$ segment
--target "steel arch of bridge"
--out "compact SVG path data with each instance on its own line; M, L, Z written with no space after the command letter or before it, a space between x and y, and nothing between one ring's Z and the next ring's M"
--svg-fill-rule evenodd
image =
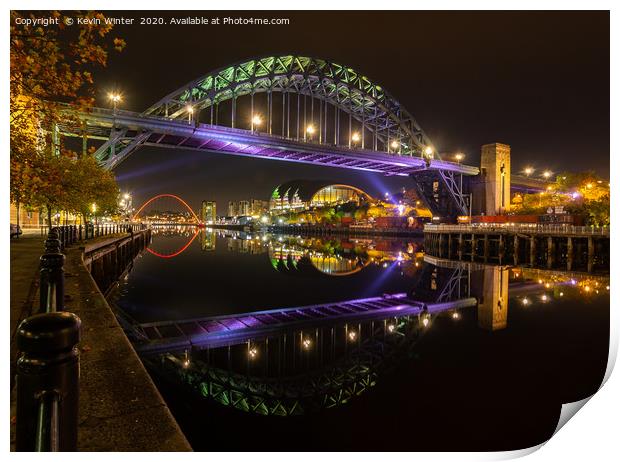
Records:
M156 200L165 197L169 197L175 199L190 211L196 221L196 222L200 222L198 217L190 206L180 197L173 194L160 194L151 198L144 203L133 216L133 220L136 220L139 215L143 209Z
M378 141L386 145L393 140L398 140L401 154L422 155L425 148L433 144L411 114L381 86L350 67L317 58L293 55L256 58L216 70L190 82L167 96L146 110L143 114L176 119L188 118L188 106L194 111L210 109L213 122L213 108L223 101L232 100L233 128L236 97L267 92L271 106L271 93L276 92L308 96L326 102L348 114L359 123L365 128L374 134L373 144L376 151ZM269 109L269 125L271 125L271 109Z

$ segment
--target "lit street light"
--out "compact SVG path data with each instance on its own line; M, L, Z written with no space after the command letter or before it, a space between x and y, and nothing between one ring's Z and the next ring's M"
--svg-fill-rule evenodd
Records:
M351 140L353 144L354 144L360 141L360 136L358 132L354 132L351 137Z
M464 158L466 156L462 153L457 153L455 156L456 161L460 163Z
M433 148L429 146L425 148L424 152L426 156L430 158L431 157L433 156Z
M535 170L531 167L526 167L524 170L524 174L525 172L526 176L530 176L534 171Z
M194 112L194 110L193 106L189 105L187 105L186 108L188 115L188 121L191 122L192 120L192 116Z
M251 123L251 130L254 131L255 129L255 127L259 127L262 123L262 117L258 114L256 114L252 116Z
M116 93L112 92L108 94L108 98L112 103L114 112L116 112L118 103L123 101L122 100L122 96L118 93Z
M315 127L312 125L308 125L306 129L306 133L310 138L311 139L313 134L315 133Z
M393 140L390 145L393 150L396 151L399 149L400 145L400 144L397 140Z
M543 176L545 179L549 179L550 178L552 174L549 170L543 172Z

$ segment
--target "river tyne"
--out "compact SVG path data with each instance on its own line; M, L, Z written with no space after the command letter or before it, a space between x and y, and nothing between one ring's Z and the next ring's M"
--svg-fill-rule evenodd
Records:
M199 320L205 332L215 325L222 329L241 318L233 316L246 312L244 319L266 326L263 332L191 348L160 348L140 356L194 450L303 451L459 451L516 450L542 443L554 433L562 403L580 400L596 392L605 374L609 341L609 273L568 272L438 259L423 253L423 238L400 239L280 235L178 227L154 228L151 244L109 297L125 325L142 326L140 333L159 326L158 335L185 320ZM127 329L139 352L146 341ZM401 300L411 301L401 314L388 307L400 306ZM267 309L272 314L250 315ZM282 308L299 308L280 313Z

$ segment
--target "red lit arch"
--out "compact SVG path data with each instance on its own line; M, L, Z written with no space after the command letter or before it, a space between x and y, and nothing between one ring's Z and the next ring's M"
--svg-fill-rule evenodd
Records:
M194 212L190 206L181 198L173 194L160 194L153 197L144 203L133 216L133 220L136 220L138 216L144 208L154 201L160 198L164 197L168 197L172 198L176 200L186 207L191 213L196 221L196 222L200 222L199 218Z

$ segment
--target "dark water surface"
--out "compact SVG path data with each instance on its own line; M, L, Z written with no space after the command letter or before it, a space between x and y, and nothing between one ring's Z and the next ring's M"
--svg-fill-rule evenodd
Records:
M478 264L460 264L424 257L420 240L318 238L256 235L226 231L199 231L191 229L158 229L149 250L135 262L134 268L112 297L119 309L138 323L206 317L404 293L412 300L423 302L423 313L350 322L343 318L315 326L282 331L230 345L198 351L172 352L143 358L189 441L196 450L507 450L524 448L546 441L554 431L562 403L583 399L598 390L607 364L609 332L609 280L606 276Z

